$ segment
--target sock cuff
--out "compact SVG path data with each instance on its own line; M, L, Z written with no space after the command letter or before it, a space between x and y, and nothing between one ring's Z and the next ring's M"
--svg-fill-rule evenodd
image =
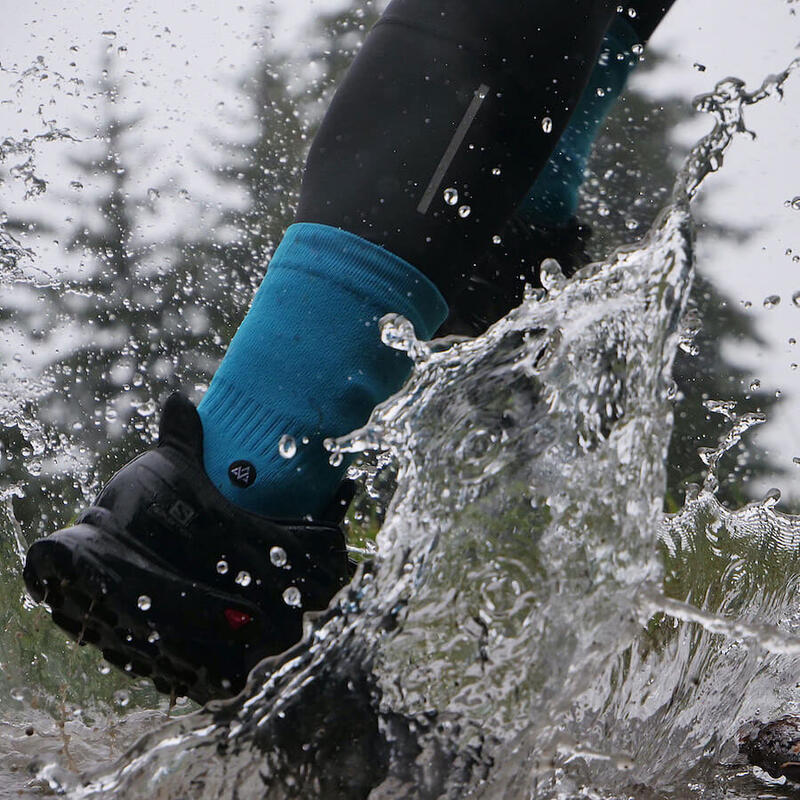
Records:
M346 466L331 467L321 441L328 436L339 436L364 424L375 405L400 388L412 365L406 354L389 348L380 341L376 324L381 316L394 311L408 318L420 339L429 339L447 316L448 306L439 291L426 276L388 250L344 230L315 223L299 223L289 227L270 264L255 299L198 409L204 429L204 463L211 480L236 504L263 514L285 518L321 514L335 493ZM230 476L230 468L248 467L249 484L240 487ZM292 453L279 453L279 442L285 434L296 440Z
M266 282L271 272L290 270L314 275L338 286L365 303L400 313L411 321L419 338L423 340L430 339L449 314L448 304L434 283L411 264L382 247L345 230L317 223L295 223L289 227L268 268Z

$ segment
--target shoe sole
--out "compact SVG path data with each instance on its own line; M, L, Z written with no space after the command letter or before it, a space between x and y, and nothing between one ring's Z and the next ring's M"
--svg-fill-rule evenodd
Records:
M260 608L238 596L227 594L214 587L186 579L155 562L102 529L82 523L35 542L29 549L23 576L32 599L50 606L53 621L80 644L90 643L101 649L105 660L132 675L151 678L159 691L176 696L187 696L202 704L213 698L231 697L243 688L249 670L265 653L259 653L259 643L264 641Z

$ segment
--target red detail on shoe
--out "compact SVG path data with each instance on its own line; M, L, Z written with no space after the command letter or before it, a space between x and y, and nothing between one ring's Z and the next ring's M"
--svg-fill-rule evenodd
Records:
M248 613L231 608L227 608L224 612L225 617L229 625L232 630L238 630L252 621L252 616Z

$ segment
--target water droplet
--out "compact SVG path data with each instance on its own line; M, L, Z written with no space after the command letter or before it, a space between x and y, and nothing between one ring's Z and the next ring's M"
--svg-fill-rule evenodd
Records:
M693 63L693 68L699 72L705 72L706 70L706 66L698 62Z
M750 387L749 387L751 391L756 391L760 388L761 384L760 380L758 379L753 379L750 384Z
M451 206L455 206L458 202L459 197L458 192L455 188L448 188L443 191L443 196L446 203Z
M540 265L540 280L543 287L550 292L560 289L565 285L566 279L559 263L555 258L545 258Z
M630 219L625 221L625 226L627 230L636 230L639 226L639 222L634 219Z
M492 238L492 243L496 245L500 245L502 242L502 237L499 235L495 234Z
M295 439L290 435L286 434L281 437L278 444L278 449L280 456L286 459L290 459L294 457L297 451L297 447Z
M800 465L800 457L793 457L792 461L793 461L794 464Z
M471 211L471 206L464 204L466 205L461 205L458 209L458 215L462 218L466 218L470 215Z
M131 662L127 662L124 666L124 670L129 673L133 671L133 666Z
M670 381L666 388L666 398L669 400L675 400L678 395L678 388L677 384L674 380Z
M496 167L492 169L492 175L495 176L500 176L502 171L500 167Z
M137 603L139 610L146 611L150 609L152 604L149 596L145 595L141 595L138 599Z
M551 117L543 117L541 125L543 132L547 133L551 133L553 129L553 123Z
M155 400L151 399L137 406L136 410L138 415L146 418L152 416L156 411L157 406Z
M284 591L282 596L285 603L292 607L300 607L302 600L300 590L293 586L290 586Z
M278 567L283 567L287 562L287 555L285 550L279 546L273 546L269 552L271 563Z
M112 39L116 38L117 34L116 31L112 30L104 30L106 31L102 31L102 35L106 37L107 38Z
M339 467L343 462L343 454L340 452L332 452L328 460L331 466L335 467Z
M123 707L127 706L130 701L130 697L127 691L123 690L119 690L113 694L113 699L116 704Z
M785 206L790 208L794 210L800 211L800 195L796 196L790 200L786 200L784 204Z
M640 43L636 43L631 46L631 52L637 56L641 56L644 52L644 46Z
M111 671L111 666L106 662L101 662L98 666L98 672L102 675L108 675Z
M160 192L155 188L151 187L147 189L147 197L149 201L153 202L160 197Z
M156 643L160 639L160 635L157 631L153 631L147 636L147 641L152 644Z
M229 568L228 564L225 560L221 560L217 562L216 569L219 574L223 575L227 573Z
M763 306L767 309L771 309L775 307L780 304L781 299L779 295L770 295L763 300Z
M80 181L74 180L70 182L70 188L77 190L80 190L84 188L84 186Z
M235 582L239 585L246 587L250 585L252 579L250 574L246 571L240 571L235 578Z
M794 305L800 307L800 291L796 291L792 296L792 301Z

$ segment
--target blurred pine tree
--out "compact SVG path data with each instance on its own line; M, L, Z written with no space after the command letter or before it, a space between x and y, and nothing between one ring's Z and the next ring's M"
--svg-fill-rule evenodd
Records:
M669 201L676 171L689 151L675 144L674 129L694 114L690 104L683 98L654 101L634 81L617 105L595 147L583 193L581 214L590 221L594 231L592 249L595 256L601 258L617 246L637 240L646 232L661 208ZM709 413L702 404L707 399L736 401L739 412L759 410L768 414L775 398L750 391L744 370L732 364L726 353L731 342L759 342L750 318L725 297L703 273L703 264L698 264L688 310L701 324L691 353L679 348L673 373L678 389L674 426L668 458L668 489L665 501L666 510L676 510L682 503L684 486L687 482L700 483L706 471L696 452L699 447L714 446L727 424L719 415ZM768 462L766 454L749 438L721 463L719 498L735 506L754 498L749 495L753 477L776 472L776 467ZM703 233L740 242L757 231L726 228L705 218L701 199L692 207L697 225ZM649 52L646 60L637 71L655 70L667 56Z

